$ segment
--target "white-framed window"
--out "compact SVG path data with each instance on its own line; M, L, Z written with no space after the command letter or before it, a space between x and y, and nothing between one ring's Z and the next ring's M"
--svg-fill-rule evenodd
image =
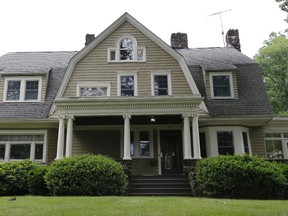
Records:
M146 48L143 46L139 46L137 45L137 41L135 37L131 35L127 35L120 37L116 42L116 46L114 47L108 48L108 61L111 62L145 62L146 60Z
M234 144L233 131L217 131L217 135L218 151L219 155L234 155L235 151L234 148Z
M244 127L240 126L211 126L205 127L199 130L200 134L203 133L202 142L205 140L207 156L228 155L235 155L233 154L242 155L245 153L252 155L250 139L249 128ZM201 136L200 139L201 141Z
M233 84L232 73L226 72L211 72L209 75L210 80L211 98L217 99L234 98Z
M153 141L153 135L152 130L138 129L134 130L131 130L130 135L130 153L131 157L138 158L149 158L153 157L153 144L152 139Z
M172 95L171 80L171 73L169 72L152 72L151 75L151 88L152 96L171 95Z
M0 132L0 161L4 161L7 162L15 160L21 160L28 159L32 161L45 162L46 160L46 131L39 131L37 132L16 132L18 133L10 132Z
M41 100L41 88L42 78L22 77L14 77L12 78L7 78L5 79L4 96L4 101L9 102L37 102Z
M278 159L288 159L288 133L274 132L266 132L264 135L265 144L266 158L271 160Z
M119 72L118 75L118 96L137 96L138 92L137 94L138 87L137 89L137 72L125 73L127 72Z
M77 83L77 96L80 97L101 97L110 96L110 83L96 82L80 82L82 83Z

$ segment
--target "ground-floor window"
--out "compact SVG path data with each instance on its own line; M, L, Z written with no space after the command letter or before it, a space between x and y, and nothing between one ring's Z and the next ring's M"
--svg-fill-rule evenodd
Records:
M153 149L152 135L153 135L151 130L134 130L130 132L130 153L132 157L153 157L153 153L152 149Z
M233 132L231 131L218 131L217 134L218 147L218 151L219 155L234 155L234 149Z
M288 141L288 134L286 133L265 133L265 145L266 155L267 159L272 159L270 160L277 159L281 159L288 158L288 149L287 145Z
M28 159L34 161L38 161L43 162L45 159L44 149L45 143L45 132L38 134L18 134L10 133L0 134L0 160L3 161L19 160Z

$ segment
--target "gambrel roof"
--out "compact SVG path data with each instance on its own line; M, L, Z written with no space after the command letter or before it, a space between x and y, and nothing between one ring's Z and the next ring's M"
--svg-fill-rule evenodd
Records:
M76 52L16 52L14 53L9 53L1 57L0 58L0 75L27 75L44 74L49 75L49 79L47 87L45 102L25 102L21 103L17 102L12 102L0 103L0 119L45 119L48 114L60 84L62 80L66 70L69 60L74 56Z

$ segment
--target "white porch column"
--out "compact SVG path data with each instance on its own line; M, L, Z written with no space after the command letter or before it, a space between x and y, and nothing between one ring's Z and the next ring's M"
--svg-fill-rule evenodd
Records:
M69 117L68 118L67 127L66 144L66 151L65 156L68 157L72 156L72 146L73 130L73 122L74 118L75 117L71 116Z
M131 115L125 115L123 116L124 120L124 155L123 160L130 160L132 159L130 153L130 121Z
M30 157L31 161L35 161L35 155L36 145L34 142L32 143L30 149L31 147L30 153Z
M203 158L201 156L200 146L199 131L198 118L198 114L194 114L193 116L192 123L193 139L193 151L194 155L193 159L199 159Z
M189 120L189 115L187 114L185 114L181 117L183 117L184 129L184 159L192 159L191 148L191 139Z
M65 125L65 120L64 122L65 117L61 117L63 116L59 117L59 123L58 134L57 149L57 153L56 160L59 159L63 158L64 146L64 141Z

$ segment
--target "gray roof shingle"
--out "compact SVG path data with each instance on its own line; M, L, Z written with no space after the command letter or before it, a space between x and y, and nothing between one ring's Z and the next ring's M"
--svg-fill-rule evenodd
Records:
M9 53L1 57L0 58L0 74L18 74L49 73L49 78L45 101L44 103L38 102L33 103L19 102L0 103L0 119L42 119L46 118L57 93L59 87L62 80L68 64L70 60L77 52L18 52L16 53Z
M193 77L201 95L205 98L204 101L211 116L221 117L236 116L273 115L273 111L269 101L263 81L261 71L257 63L234 48L208 48L206 49L187 49L177 50L185 59L188 65L188 67ZM206 95L206 91L203 78L203 73L202 69L209 71L215 71L236 70L237 77L238 99L207 99Z

